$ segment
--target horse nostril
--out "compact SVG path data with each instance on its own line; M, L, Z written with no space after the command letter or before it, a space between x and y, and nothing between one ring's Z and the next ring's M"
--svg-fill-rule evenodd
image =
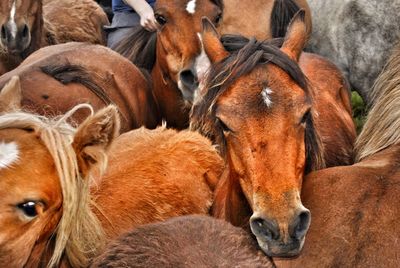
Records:
M198 83L196 75L194 74L192 70L188 69L189 70L184 70L180 72L180 79L185 86L186 87L193 91L198 88Z
M311 219L310 212L308 211L302 211L295 219L292 225L291 232L291 237L298 239L302 239L307 232L310 224Z
M6 26L3 24L1 27L0 36L2 40L7 40L7 33Z
M271 221L261 218L255 218L250 220L250 223L251 229L253 233L256 237L262 238L268 240L278 240L280 236L279 233L279 228L275 222Z
M29 29L27 25L25 24L22 31L22 36L23 38L27 38L29 35Z

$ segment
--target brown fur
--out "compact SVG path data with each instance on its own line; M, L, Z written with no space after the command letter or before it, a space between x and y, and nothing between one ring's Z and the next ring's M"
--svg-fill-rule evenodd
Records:
M42 0L16 0L16 19L17 25L25 23L28 25L31 36L31 41L29 47L22 51L18 51L17 54L13 54L0 44L0 75L15 68L28 56L35 51L44 46L73 41L88 42L98 44L105 44L106 38L102 27L109 24L107 16L98 4L92 0L54 0L42 2ZM0 5L0 24L2 25L8 20L11 8L12 1L3 1Z
M400 151L398 126L400 121L398 110L400 99L399 72L394 71L398 66L399 50L395 50L386 67L379 77L373 90L374 102L373 107L369 114L362 133L357 140L359 157L360 161L352 166L331 168L312 173L305 179L302 195L304 202L311 210L313 219L303 251L299 258L292 260L276 260L278 267L398 267L400 260L399 256L400 244L398 237L400 230L398 222L400 215L400 209L398 205L400 190Z
M227 267L245 267L249 268L262 267L274 267L269 259L258 250L253 240L242 229L236 228L224 221L202 216L185 216L171 219L163 223L156 223L139 227L135 230L123 235L117 240L110 243L104 253L97 257L91 267Z
M111 103L117 105L122 119L122 132L144 125L153 129L161 120L151 90L151 85L139 70L127 60L116 53L102 46L79 43L69 43L44 48L34 53L28 58L16 69L0 77L0 87L7 83L12 76L16 75L20 76L23 98L23 105L25 109L47 115L56 115L64 113L79 103L90 103L97 110ZM80 122L87 116L87 111L79 111L73 117L75 121Z
M309 36L312 28L311 13L306 0L254 0L250 2L239 0L224 0L224 12L222 21L218 29L221 34L239 34L249 38L254 37L259 40L270 39L274 37L284 37L287 26L294 14L298 11L298 7L302 8L306 10L306 22ZM287 13L287 17L283 15Z
M207 213L212 201L212 192L222 167L222 162L217 153L208 140L196 133L187 131L181 133L163 128L152 131L143 129L127 133L118 138L110 150L109 168L104 176L99 176L107 161L106 151L118 131L117 113L115 108L108 108L97 113L83 122L76 131L64 122L77 108L55 123L44 118L22 113L10 113L0 116L0 141L5 142L15 142L19 149L19 158L12 167L0 169L0 188L2 204L7 207L0 220L0 262L15 266L39 267L37 266L56 265L78 267L85 266L88 259L101 249L103 237L102 228L108 240L114 238L138 225L175 216L197 213ZM34 218L24 216L23 212L17 205L29 201L35 201L37 214ZM89 182L92 186L89 196ZM66 187L70 182L75 186ZM102 226L97 223L97 216ZM90 198L96 202L90 203ZM96 179L91 180L92 174ZM96 217L92 217L92 210Z

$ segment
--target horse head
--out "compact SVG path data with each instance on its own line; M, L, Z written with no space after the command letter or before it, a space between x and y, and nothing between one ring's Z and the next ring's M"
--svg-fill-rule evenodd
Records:
M44 263L55 266L65 258L67 263L79 267L87 265L87 258L95 253L103 243L102 229L89 206L89 182L91 170L96 166L104 167L106 159L105 151L118 131L117 110L113 107L105 108L89 118L76 129L65 122L66 117L54 121L43 117L14 110L21 98L15 78L4 88L0 94L0 177L0 263L7 263L10 267L37 266ZM7 107L5 99L13 100Z
M155 17L160 27L157 37L157 58L163 71L165 76L169 77L179 88L185 101L193 102L193 100L199 85L210 65L210 61L204 51L201 35L201 20L204 15L217 24L222 16L222 3L218 0L193 0L189 1L185 0L176 0L172 1L166 0L161 0L156 2L155 11Z
M42 1L34 0L6 0L0 2L0 44L3 49L9 53L14 55L18 55L24 52L31 45L32 39L35 39L34 32L35 30L41 31L41 25L43 24L42 13ZM40 40L36 40L36 42L40 42Z
M306 27L304 21L304 12L300 11L291 22L285 39L263 42L251 40L237 53L230 54L220 42L216 31L210 22L204 20L204 30L202 35L205 50L213 64L209 72L200 96L194 105L191 117L191 127L210 137L219 147L226 160L227 168L215 192L214 215L225 218L237 225L243 225L249 220L251 230L264 252L271 256L294 256L301 250L310 222L310 211L303 206L300 198L301 186L305 172L323 166L322 151L318 134L313 125L312 97L308 89L308 83L297 63L306 40ZM283 43L280 49L270 42L279 42Z

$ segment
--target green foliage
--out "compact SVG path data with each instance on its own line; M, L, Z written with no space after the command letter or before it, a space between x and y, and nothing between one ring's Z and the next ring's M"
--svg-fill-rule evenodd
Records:
M367 108L363 100L359 94L355 91L352 91L351 98L352 107L353 111L353 119L356 126L357 133L361 133L360 132L365 122L367 114Z

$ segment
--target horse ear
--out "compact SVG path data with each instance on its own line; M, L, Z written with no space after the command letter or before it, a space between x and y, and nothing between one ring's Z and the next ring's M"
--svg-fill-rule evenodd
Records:
M116 106L108 106L95 114L87 118L78 128L72 145L77 156L79 168L83 176L87 176L93 166L99 166L101 171L105 170L107 162L106 152L113 140L118 136L120 128L120 124L118 112Z
M286 53L289 57L296 61L298 61L304 47L307 41L307 27L305 21L305 12L303 8L295 14L290 23L282 46L282 51Z
M10 80L3 88L0 92L0 113L4 113L6 112L19 110L21 107L22 96L22 92L20 82L20 80L18 76L13 76Z
M229 56L229 52L227 52L221 42L220 43L219 35L216 29L212 23L207 17L203 17L202 20L202 24L203 30L201 35L203 43L204 49L211 62L214 63L218 62L224 59Z

